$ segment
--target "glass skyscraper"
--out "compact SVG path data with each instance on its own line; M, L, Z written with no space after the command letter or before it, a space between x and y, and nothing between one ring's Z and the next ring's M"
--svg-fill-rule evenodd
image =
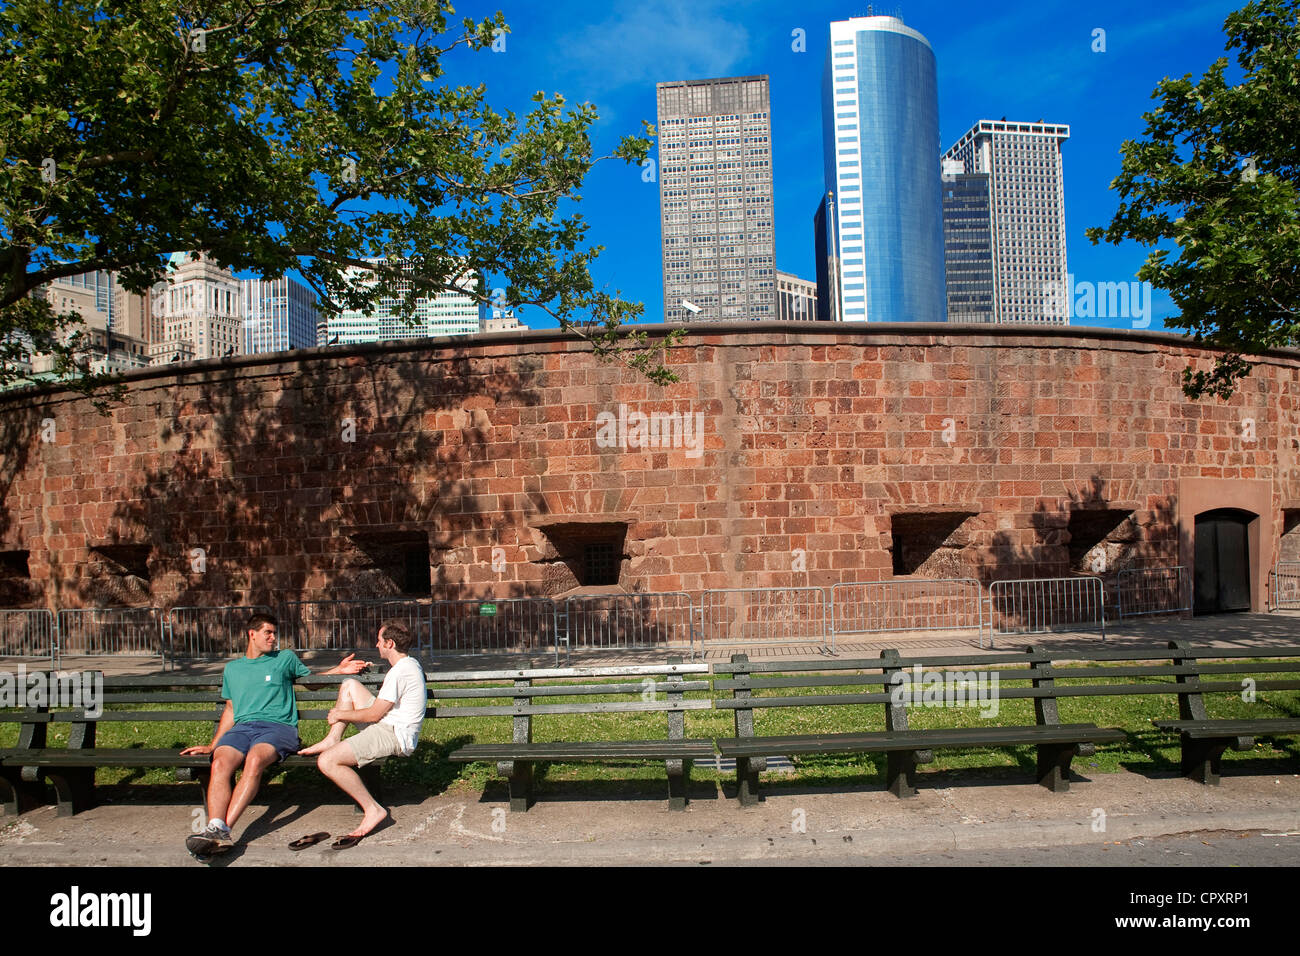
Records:
M936 61L926 37L893 16L867 16L832 23L823 86L823 119L827 194L818 220L825 223L832 320L945 322L946 308Z
M961 163L948 162L944 170L943 207L948 321L955 323L993 323L995 316L992 228L990 214L989 179L988 174L965 174Z
M245 333L244 354L255 354L315 347L317 343L317 303L315 294L307 287L285 275L274 280L246 279L241 281Z

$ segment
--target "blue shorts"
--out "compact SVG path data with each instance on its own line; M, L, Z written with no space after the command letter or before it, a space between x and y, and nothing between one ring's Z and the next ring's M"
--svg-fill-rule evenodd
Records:
M302 747L296 727L272 721L249 721L236 724L222 736L217 745L232 747L245 756L254 745L260 743L268 743L276 749L277 761L283 761L286 756L296 752Z

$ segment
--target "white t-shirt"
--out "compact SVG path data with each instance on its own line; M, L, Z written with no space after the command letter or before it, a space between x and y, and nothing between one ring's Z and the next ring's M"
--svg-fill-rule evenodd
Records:
M378 694L378 699L393 702L393 706L379 723L390 725L402 748L403 756L410 755L416 747L427 704L427 688L423 671L418 661L408 655L399 660L387 673Z

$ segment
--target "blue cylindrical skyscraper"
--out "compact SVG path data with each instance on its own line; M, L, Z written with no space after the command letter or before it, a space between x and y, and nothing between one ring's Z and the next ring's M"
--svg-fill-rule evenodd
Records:
M945 322L946 310L936 60L926 37L892 16L869 16L831 23L823 92L826 181L826 246L829 256L831 318L850 321Z

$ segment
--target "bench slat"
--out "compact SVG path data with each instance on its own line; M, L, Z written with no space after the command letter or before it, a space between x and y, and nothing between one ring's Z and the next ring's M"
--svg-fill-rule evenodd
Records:
M828 753L1026 745L1050 743L1101 743L1122 741L1127 735L1118 728L1098 728L1090 724L1072 725L971 728L932 730L885 731L861 733L809 735L778 737L732 738L716 741L722 756L765 756L799 753Z
M678 702L592 702L580 704L545 705L490 705L478 707L436 707L439 718L452 718L490 716L532 716L554 714L620 713L643 712L670 712L711 709L714 703L709 700L686 700Z
M630 684L582 685L549 685L519 688L505 686L493 688L436 688L429 693L440 699L499 698L553 696L585 696L634 694L639 695L649 689L643 683ZM680 681L663 680L654 682L655 693L708 691L712 685L706 681Z

